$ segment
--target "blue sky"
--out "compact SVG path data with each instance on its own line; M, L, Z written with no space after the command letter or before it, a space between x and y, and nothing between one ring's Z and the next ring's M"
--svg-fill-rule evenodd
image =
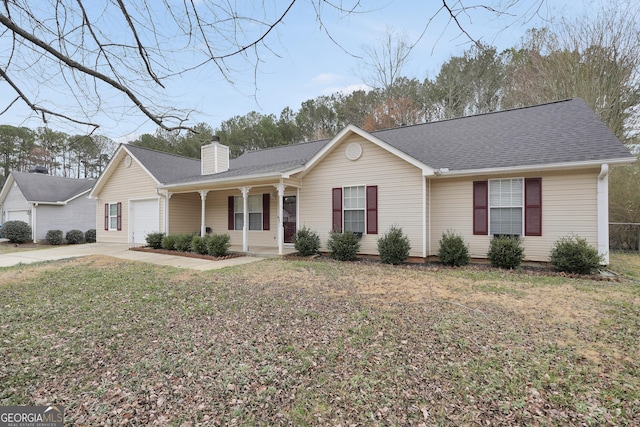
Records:
M271 51L263 50L259 67L254 79L254 70L248 66L234 63L233 86L220 76L214 67L206 67L171 80L161 95L160 102L180 108L196 111L191 114L191 124L205 122L215 128L224 120L253 111L277 114L289 105L295 112L303 101L338 91L363 87L361 67L364 46L376 44L389 28L404 32L409 42L418 40L428 20L436 14L441 2L434 0L371 0L363 3L368 12L348 15L336 13L328 8L323 8L323 24L338 46L321 30L309 1L298 1L275 33L269 35L267 43ZM510 13L499 17L478 8L461 17L461 22L470 35L501 50L516 45L529 27L541 27L563 16L577 16L599 10L602 1L552 0L520 0ZM459 30L444 11L440 11L414 49L402 74L421 79L435 76L443 62L469 48L471 43ZM120 95L112 94L104 98L113 113L109 115L98 114L94 119L102 126L97 132L119 141L134 138L143 133L153 133L157 126L127 106ZM23 106L17 105L0 117L0 123L35 128L43 124ZM50 127L70 133L83 131L52 120ZM6 85L0 84L0 99L12 99L13 95ZM58 102L65 103L65 97L57 95ZM491 5L499 5L501 0L491 1Z

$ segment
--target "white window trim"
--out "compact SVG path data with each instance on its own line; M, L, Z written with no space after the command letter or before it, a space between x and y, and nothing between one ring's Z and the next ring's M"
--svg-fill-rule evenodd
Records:
M346 216L344 211L362 211L364 220L363 221L363 228L362 235L366 235L367 225L367 184L360 184L358 185L351 185L342 187L342 228L343 232L349 231L351 230L346 230L345 223ZM364 190L364 208L345 208L345 198L346 188L357 188L361 186Z
M118 203L109 203L109 226L108 231L118 231L117 223L118 221L118 212L117 214L118 208ZM112 215L111 206L115 206L115 215ZM115 227L112 227L113 223L112 219L115 219Z
M521 208L521 228L520 233L517 234L521 237L525 236L524 235L525 219L525 177L511 177L509 178L496 178L488 180L487 196L488 212L488 226L489 236L501 233L492 233L491 226L491 219L492 209L509 208ZM511 181L521 179L522 197L522 205L511 205L491 206L491 183L493 182L510 180Z

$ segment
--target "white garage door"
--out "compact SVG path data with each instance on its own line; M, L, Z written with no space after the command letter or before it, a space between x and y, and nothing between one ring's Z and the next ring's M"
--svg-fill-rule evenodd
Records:
M18 210L16 211L7 211L6 214L6 220L9 221L23 221L27 223L28 224L30 223L29 212L28 210Z
M138 200L130 202L130 216L129 220L130 238L130 243L141 245L146 244L146 237L149 233L158 232L159 230L159 202L156 198L151 200Z

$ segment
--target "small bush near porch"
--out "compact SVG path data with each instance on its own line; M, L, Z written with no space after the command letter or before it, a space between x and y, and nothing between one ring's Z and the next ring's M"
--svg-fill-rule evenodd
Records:
M0 299L3 303L0 333L1 370L0 405L28 405L63 404L69 425L478 425L638 425L640 401L640 287L637 279L607 282L554 276L537 276L501 270L398 267L367 263L344 263L327 260L269 260L221 270L198 272L116 260L109 257L89 257L82 259L8 268L0 270ZM612 255L611 267L622 266L627 274L640 278L640 257Z

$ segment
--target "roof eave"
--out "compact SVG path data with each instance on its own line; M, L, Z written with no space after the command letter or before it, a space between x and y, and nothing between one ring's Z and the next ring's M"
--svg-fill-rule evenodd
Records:
M457 177L481 175L502 174L520 172L545 171L554 170L579 169L594 167L599 167L603 164L607 164L613 166L629 164L636 162L636 158L614 158L612 159L606 159L577 162L552 163L548 164L528 165L508 167L492 168L488 168L453 171L443 171L438 174L434 174L435 178Z
M191 187L212 184L228 184L236 182L240 185L246 185L248 180L265 179L271 178L276 179L285 178L284 173L279 172L277 173L273 173L255 174L224 178L202 180L185 183L168 184L160 185L156 188L171 191L177 191Z

